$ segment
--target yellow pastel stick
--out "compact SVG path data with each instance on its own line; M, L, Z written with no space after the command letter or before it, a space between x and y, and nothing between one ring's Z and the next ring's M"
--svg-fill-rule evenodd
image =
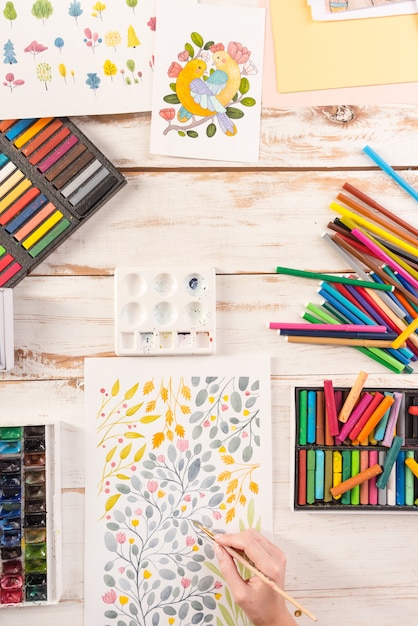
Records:
M332 483L334 488L341 484L342 480L342 453L339 451L333 451L333 479ZM336 499L340 499L342 495L338 495L333 498Z
M60 211L56 211L51 217L40 225L22 244L25 249L29 249L43 236L58 222L60 221L63 215Z
M28 189L33 185L29 179L25 179L19 184L3 198L0 202L0 214L6 209L18 198Z
M414 459L410 458L406 458L405 461L405 463L412 472L414 475L414 476L418 478L418 464Z

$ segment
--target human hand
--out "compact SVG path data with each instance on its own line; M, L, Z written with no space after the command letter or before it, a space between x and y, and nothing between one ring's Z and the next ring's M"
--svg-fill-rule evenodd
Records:
M222 546L231 547L237 550L243 550L255 566L282 589L284 589L286 564L286 558L283 552L261 534L251 528L235 534L220 534L215 537L217 544L216 552L219 562L220 569L227 583L235 601L245 612L255 626L295 626L296 622L288 610L284 598L277 593L257 576L252 576L247 580L243 580L232 557Z

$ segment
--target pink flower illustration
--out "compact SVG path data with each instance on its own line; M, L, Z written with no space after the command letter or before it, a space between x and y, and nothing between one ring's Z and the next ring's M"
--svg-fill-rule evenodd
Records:
M175 113L175 109L171 107L169 108L161 109L159 112L160 116L167 121L170 121L174 119ZM161 455L163 459L164 459L163 455ZM161 461L159 462L165 462L163 461L165 460ZM159 461L160 457L158 457Z
M119 544L121 544L125 543L126 539L126 534L123 532L118 532L116 535L116 539Z
M180 64L176 62L172 62L167 72L169 77L174 78L178 77L179 73L181 72L183 68Z
M246 438L248 437L248 433L245 431L243 431L242 434L242 438Z
M147 489L151 492L149 493L154 493L156 492L158 488L158 484L157 481L153 480L149 480L147 484Z
M213 53L214 53L221 50L222 51L226 49L222 43L217 43L219 44L215 44L210 47L210 51Z
M185 495L184 499L186 502L190 502L191 501L191 497L190 494L186 494L188 495Z
M186 50L184 50L178 54L178 60L182 62L188 61L189 57L190 56L188 51Z
M163 455L159 455L157 458L158 462L163 463L165 463L165 456ZM165 119L167 119L166 117ZM173 119L172 117L171 119ZM174 109L173 110L174 112Z
M117 596L116 592L112 589L103 595L102 596L102 600L107 604L113 604L116 600Z
M228 405L224 404L223 403L221 407L222 411L224 411L228 410L229 406L228 408Z
M186 539L186 545L190 547L191 546L193 546L195 542L195 538L191 536L187 536Z
M151 17L147 23L151 31L155 31L156 29L156 17Z
M210 422L209 420L205 420L203 423L203 427L207 428L208 427L210 426Z
M221 519L222 516L220 512L218 511L213 511L213 515L212 513L214 519L217 520Z
M222 588L223 584L219 581L217 581L219 580L215 581L214 585L215 589L218 589Z
M179 439L177 442L177 449L182 452L184 452L189 448L189 444L188 440L184 439Z
M181 584L185 589L191 585L191 579L183 577L181 580Z
M239 42L233 42L231 41L228 45L227 51L234 60L239 64L245 64L249 60L251 53L248 49Z

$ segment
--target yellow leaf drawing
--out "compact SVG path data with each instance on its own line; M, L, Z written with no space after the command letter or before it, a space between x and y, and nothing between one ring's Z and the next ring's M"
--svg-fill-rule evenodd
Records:
M117 379L112 387L111 391L111 395L114 397L118 395L120 387L120 383L119 379Z
M173 420L173 412L171 408L168 408L166 412L166 423L169 427L172 424Z
M106 462L106 463L110 462L117 448L117 446L114 446L107 454L105 458Z
M225 464L230 465L234 464L234 458L231 456L233 455L223 455L222 454L221 459Z
M245 495L243 494L241 494L239 498L239 501L240 505L244 506L246 504L247 500Z
M120 459L126 459L129 454L132 448L132 443L129 443L128 445L123 448L120 452Z
M154 449L159 447L164 441L165 440L165 436L163 432L158 432L154 434L152 440L153 447Z
M137 462L141 460L144 454L146 449L146 445L144 445L135 453L134 457L134 461Z
M227 488L227 494L231 493L237 489L238 487L238 479L234 478L229 484Z
M148 424L153 422L159 419L162 416L159 414L153 415L147 415L141 418L140 421L140 422L144 424Z
M175 432L177 435L178 436L182 438L185 436L185 430L183 426L179 424L177 424L175 428Z
M108 512L109 511L114 507L121 495L122 494L115 494L112 496L110 496L106 502L105 506L105 510Z
M142 406L143 403L141 403L129 408L126 412L126 416L131 416L135 414Z
M154 384L152 380L147 382L146 382L143 387L143 393L144 395L148 395L150 393L154 390Z
M117 476L116 477L121 480L129 480L129 476L128 476L124 474L119 473L115 475Z
M129 432L124 433L123 437L132 439L139 438L144 438L144 435L141 434L136 432L131 431L127 431Z
M252 493L257 494L258 494L259 490L259 487L257 483L253 481L251 481L249 485L249 488Z
M148 402L146 408L146 412L148 413L155 410L156 405L156 401L154 400Z
M140 383L136 383L135 385L131 387L128 391L125 392L124 398L127 400L131 399L135 394L138 388L139 384Z
M232 508L227 511L225 519L226 519L226 523L229 523L234 519L235 515L235 508Z
M191 398L191 391L189 387L185 385L183 385L181 391L182 394L185 399L190 400Z
M160 393L161 397L164 402L166 402L168 398L168 389L166 387L162 387Z
M222 482L230 479L231 475L231 472L227 471L224 471L218 475L217 480L218 482Z
M186 415L191 413L191 410L189 406L187 405L181 405L181 409L182 413Z
M65 64L61 64L63 63L59 64L59 72L61 76L65 78L67 73Z
M169 430L167 430L167 439L168 437L169 441L173 441L174 437L174 435L173 431Z
M234 502L236 497L236 495L235 494L231 494L227 499L227 503L230 504Z

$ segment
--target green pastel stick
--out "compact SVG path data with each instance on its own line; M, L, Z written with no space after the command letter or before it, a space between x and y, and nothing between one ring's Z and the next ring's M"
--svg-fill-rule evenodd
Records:
M383 471L378 477L376 482L376 486L380 489L385 489L391 472L395 463L403 442L403 438L399 436L395 436L392 441L392 444L387 453L383 467Z
M299 426L298 437L299 445L307 445L307 390L301 390L299 393Z
M357 475L360 471L360 450L352 450L351 467L351 476ZM360 505L360 485L357 485L350 490L351 498L351 505Z
M307 504L314 504L315 500L315 450L309 449L307 452Z
M351 470L352 472L351 463L351 456L352 450L348 449L342 451L342 481L344 481L351 477ZM341 495L341 503L347 505L351 504L351 489Z
M405 467L405 504L408 506L413 506L414 502L414 474L406 464ZM411 449L405 452L405 459L410 458L414 459L414 453Z
M325 465L324 488L324 502L329 502L333 499L330 490L332 486L333 476L333 450L325 450Z

